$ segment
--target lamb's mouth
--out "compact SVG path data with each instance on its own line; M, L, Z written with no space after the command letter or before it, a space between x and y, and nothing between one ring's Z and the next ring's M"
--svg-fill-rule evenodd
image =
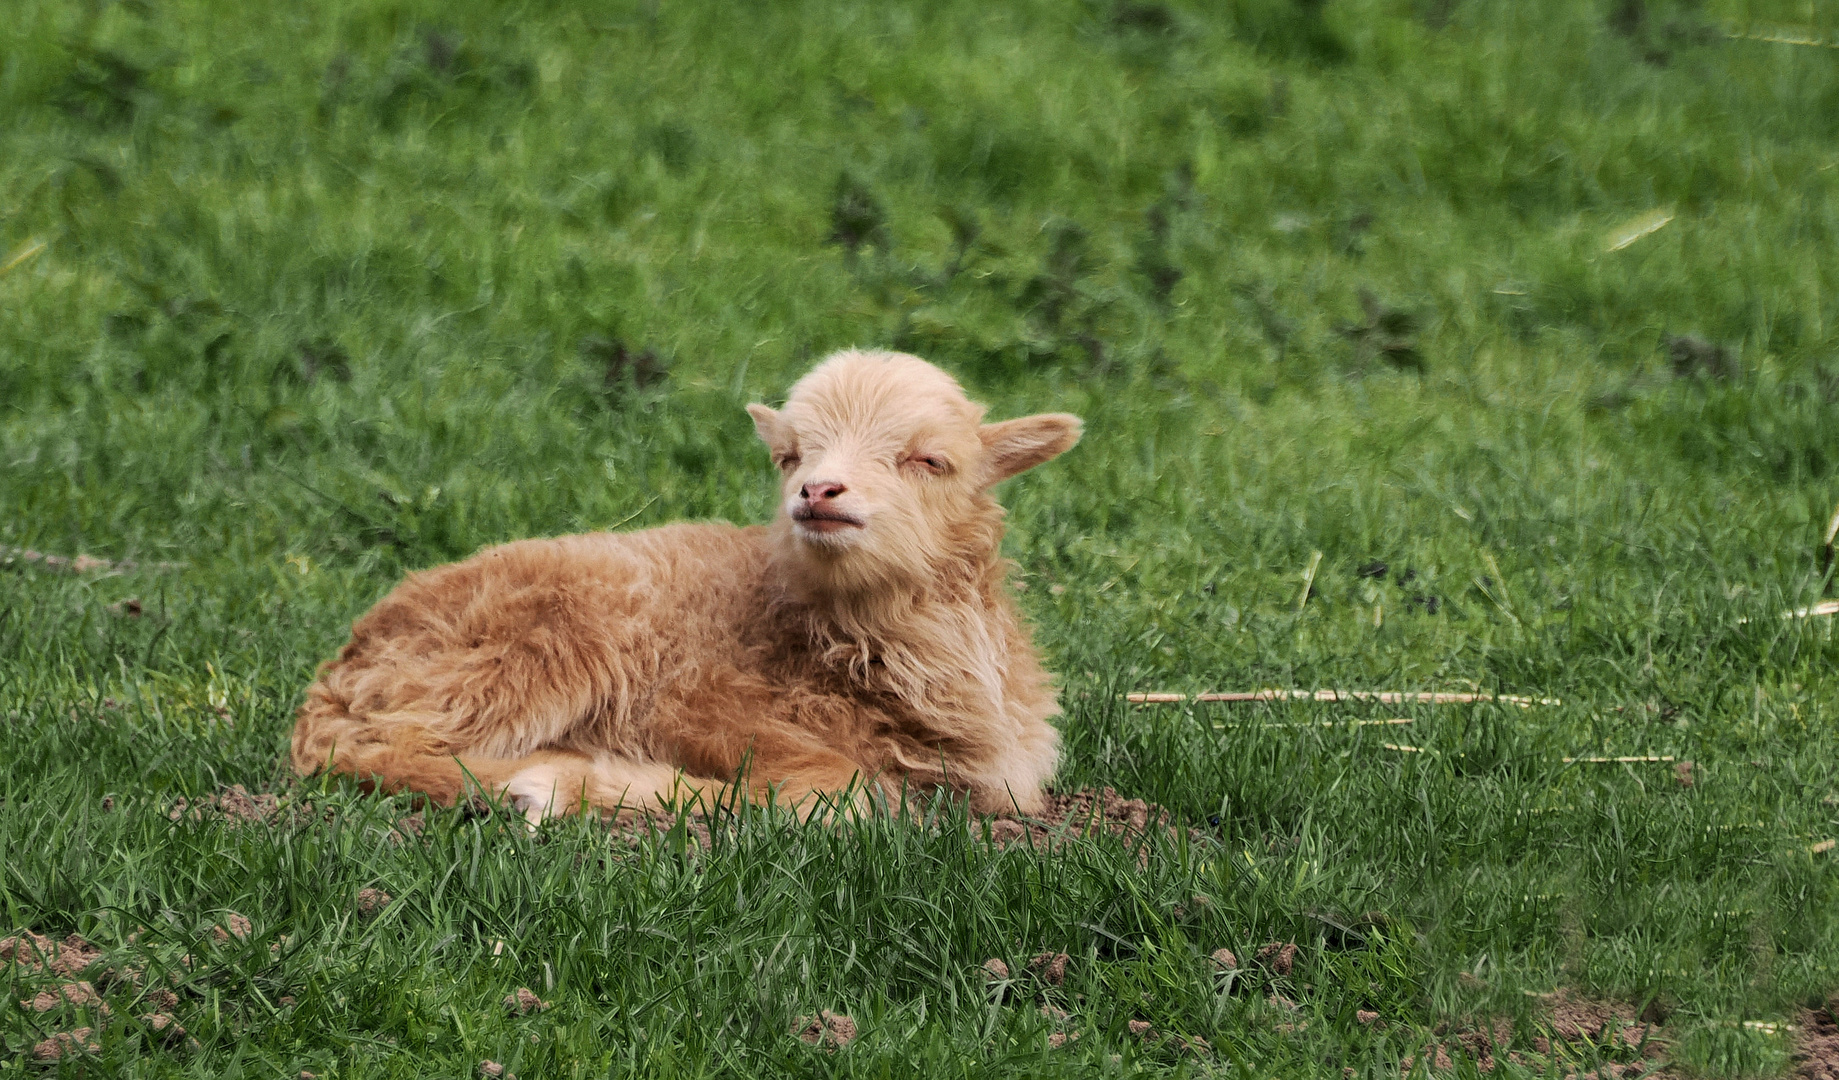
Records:
M801 531L822 535L826 535L850 529L862 529L866 524L860 518L832 509L816 509L808 507L801 507L791 512L791 518Z

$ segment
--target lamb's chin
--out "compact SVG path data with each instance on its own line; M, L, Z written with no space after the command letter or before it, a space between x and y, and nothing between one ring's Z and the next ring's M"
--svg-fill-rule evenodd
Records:
M815 527L803 522L794 522L792 528L793 535L804 546L812 551L827 554L837 554L858 549L866 543L866 527L850 525L839 526L835 523L824 523L827 527Z

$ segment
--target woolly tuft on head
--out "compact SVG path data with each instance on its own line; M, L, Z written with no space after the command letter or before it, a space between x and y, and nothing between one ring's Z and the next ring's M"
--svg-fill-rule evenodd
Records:
M970 401L953 377L917 357L891 352L845 351L832 355L795 384L783 409L747 406L782 475L780 511L775 525L781 561L806 591L846 594L920 588L954 579L979 582L996 565L1002 511L987 492L996 483L1057 456L1079 440L1081 421L1068 414L1044 414L989 424L981 423L985 408Z

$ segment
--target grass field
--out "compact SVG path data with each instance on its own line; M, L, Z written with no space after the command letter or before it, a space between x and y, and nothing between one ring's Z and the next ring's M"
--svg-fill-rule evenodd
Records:
M0 1076L39 1073L32 1046L81 1024L97 1046L54 1067L68 1075L469 1076L488 1058L518 1075L1394 1075L1439 1029L1514 1018L1520 1058L1494 1075L1565 1075L1639 1056L1611 1041L1533 1052L1554 989L1664 1017L1672 1074L1751 1077L1793 1071L1794 1025L1839 982L1839 778L1833 619L1780 617L1828 595L1819 542L1839 496L1839 56L1839 8L1801 1L1349 0L680 3L339 0L313 5L12 0L0 30L0 933L80 934L107 952L99 1007L0 1008ZM680 834L631 848L576 820L528 836L510 819L433 811L416 838L391 832L411 805L290 777L284 739L312 668L400 574L515 537L771 513L771 469L740 406L777 397L819 355L845 345L900 346L948 366L1000 416L1053 408L1087 418L1078 449L1004 489L1023 600L1063 686L1064 787L1107 786L1166 805L1193 836L996 849L958 821L806 828L755 813L701 851ZM1543 706L1126 705L1123 693L1269 687L1482 690L1560 699ZM285 813L253 827L170 812L232 784L282 797ZM833 1053L788 1034L820 1008L852 1015L861 1037ZM8 999L28 1000L47 980L18 964L0 970ZM1027 972L1040 951L1070 954L1062 986ZM1300 947L1287 975L1249 958L1283 941ZM166 1041L136 1017L160 1007L189 1033ZM522 986L553 1006L516 1017L499 1002ZM22 551L122 562L75 573ZM1225 946L1243 963L1221 978L1206 955ZM356 901L367 887L395 898L372 917ZM1015 975L992 989L981 964L995 956Z

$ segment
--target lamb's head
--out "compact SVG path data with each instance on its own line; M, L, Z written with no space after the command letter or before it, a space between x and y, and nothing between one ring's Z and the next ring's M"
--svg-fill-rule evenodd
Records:
M872 587L934 573L946 561L995 556L1001 511L987 493L991 485L1059 455L1079 440L1081 420L1068 414L1045 414L988 424L982 423L983 407L970 401L953 378L921 359L897 353L847 351L830 356L795 385L781 411L757 404L747 407L782 476L779 529L782 548L805 566L816 583L845 588Z

